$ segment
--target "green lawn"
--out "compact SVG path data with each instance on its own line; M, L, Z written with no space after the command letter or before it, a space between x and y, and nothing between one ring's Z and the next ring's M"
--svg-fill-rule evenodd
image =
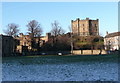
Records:
M24 56L10 57L3 57L2 60L3 63L13 63L14 61L14 63L18 62L22 65L37 64L64 64L69 63L82 62L80 61L84 62L88 62L86 61L90 62L94 61L95 63L96 61L103 62L117 62L118 58L118 55L81 55L83 56L79 55L75 55L71 56L72 55L68 56L58 56L52 55L50 56L44 55L42 56Z

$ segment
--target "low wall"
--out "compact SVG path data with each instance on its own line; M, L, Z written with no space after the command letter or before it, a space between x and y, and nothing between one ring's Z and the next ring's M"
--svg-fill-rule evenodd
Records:
M82 50L73 50L73 54L78 54L76 55L81 54L82 54L81 51ZM72 52L71 51L71 53L72 53Z
M81 50L84 51L80 54L86 54L84 55L93 54L91 50Z
M104 50L99 51L101 50L73 50L73 54L77 55L81 54L82 55L89 55L94 54L92 55L99 54L100 54L101 51L101 54L106 54L108 53Z
M30 52L26 54L29 55L58 55L58 53L62 53L62 55L67 55L72 53L72 51L41 51L39 52ZM96 55L100 54L100 50L73 50L73 54L76 55ZM101 50L101 54L106 54L108 53L104 50Z

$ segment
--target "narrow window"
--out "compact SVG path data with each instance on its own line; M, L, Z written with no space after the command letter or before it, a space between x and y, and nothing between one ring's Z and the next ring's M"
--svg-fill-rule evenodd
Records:
M85 31L85 28L83 28L83 31Z
M97 27L96 23L95 26L96 27Z
M85 32L83 32L83 35L85 35Z

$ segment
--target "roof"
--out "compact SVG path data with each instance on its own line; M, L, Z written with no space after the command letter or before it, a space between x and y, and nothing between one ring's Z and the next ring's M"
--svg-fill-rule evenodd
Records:
M120 32L113 32L115 33L111 33L105 36L105 38L114 37L116 36L120 36Z
M1 37L11 37L12 39L12 36L11 36L0 34Z

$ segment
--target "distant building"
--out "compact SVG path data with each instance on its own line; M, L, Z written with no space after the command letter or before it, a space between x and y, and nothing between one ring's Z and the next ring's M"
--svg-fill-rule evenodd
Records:
M99 20L98 19L96 20L92 20L88 18L84 19L86 20L80 20L79 18L74 21L72 19L71 23L73 35L86 36L90 36L90 35L94 36L99 35Z
M4 35L0 35L0 51L2 52L0 52L2 56L11 56L15 51L15 39L14 41L13 37Z
M46 33L46 36L41 36L40 38L41 42L40 40L40 45L41 47L44 43L48 42L48 40L52 37L51 33Z
M47 42L50 37L51 37L51 33L46 33L46 36L36 37L33 38L34 42L33 40L33 46L32 44L32 40L30 34L29 35L25 35L22 33L20 33L19 37L15 38L17 39L21 42L20 43L17 47L17 51L20 53L25 52L30 50L39 48L40 47L46 42Z
M105 49L108 50L119 50L120 48L120 32L108 33L108 31L104 39L104 41Z
M20 33L19 37L15 38L17 39L21 42L20 43L17 48L19 47L22 48L19 46L27 46L29 50L30 48L31 50L31 40L30 35L23 35L23 33Z

